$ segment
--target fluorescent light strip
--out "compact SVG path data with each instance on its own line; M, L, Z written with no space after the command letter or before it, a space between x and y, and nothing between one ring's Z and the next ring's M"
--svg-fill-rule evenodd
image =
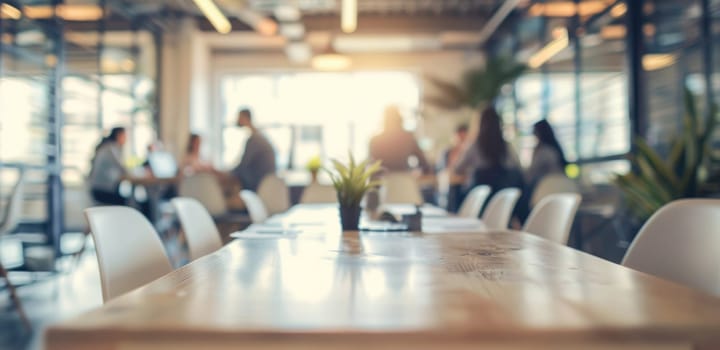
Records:
M0 7L0 13L2 16L2 18L7 18L11 19L16 20L20 19L22 14L20 10L17 8L11 5L6 3L2 3Z
M215 3L211 0L193 0L196 5L210 22L216 30L218 32L222 34L227 34L232 30L232 26L227 18L220 10Z
M569 36L567 30L563 28L563 31L559 37L549 43L539 51L531 57L528 61L529 66L534 69L538 68L544 64L557 54L569 46Z
M352 33L356 31L357 27L357 19L358 13L357 0L342 0L341 25L343 32L348 33Z
M658 70L672 66L676 61L676 57L671 54L645 54L642 59L643 68L647 71L651 71Z

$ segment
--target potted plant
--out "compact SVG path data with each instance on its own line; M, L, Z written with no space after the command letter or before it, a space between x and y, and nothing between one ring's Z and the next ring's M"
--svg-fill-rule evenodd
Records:
M336 190L339 206L341 223L343 231L353 231L358 229L359 221L361 210L360 204L365 194L370 190L378 186L378 182L373 180L373 176L380 170L381 165L380 161L370 164L368 159L356 164L353 154L349 153L349 164L346 165L336 160L332 160L334 170L326 169Z
M648 143L640 138L635 140L636 152L631 159L633 168L630 173L616 177L615 182L622 191L627 204L639 224L643 223L654 213L664 205L677 199L699 197L706 197L719 190L718 180L708 176L708 169L711 164L718 161L710 155L710 143L718 122L716 110L711 111L709 118L703 118L697 110L695 98L687 88L685 94L685 108L684 127L681 134L674 139L669 154L665 156L652 149Z
M425 97L426 103L445 109L458 109L464 107L481 110L494 103L504 86L511 83L523 74L527 69L527 65L516 62L513 58L502 57L495 57L487 60L485 67L468 70L463 75L463 81L459 84L430 76L426 77L436 91L435 95Z
M319 156L315 156L308 160L308 161L306 165L306 169L310 172L312 181L312 183L316 183L317 181L317 176L319 171L322 167L322 160Z

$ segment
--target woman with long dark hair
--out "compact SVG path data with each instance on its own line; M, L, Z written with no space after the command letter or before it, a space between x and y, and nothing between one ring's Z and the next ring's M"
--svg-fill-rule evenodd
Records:
M489 185L494 192L507 187L515 187L523 185L520 173L520 167L517 155L512 148L505 140L503 135L501 119L494 108L490 107L483 111L480 117L479 131L475 143L468 147L460 161L455 167L455 174L466 177L466 184L467 190L475 186L483 184Z
M98 202L103 204L122 205L127 205L127 198L123 197L119 192L119 186L124 177L127 176L127 171L123 164L122 148L126 142L127 137L125 128L119 127L115 127L110 132L108 136L102 139L96 147L89 178L89 184L93 198Z
M534 124L533 132L538 142L534 150L531 164L526 173L526 178L528 183L532 188L544 177L550 174L564 174L564 170L568 163L561 147L549 122L543 119Z

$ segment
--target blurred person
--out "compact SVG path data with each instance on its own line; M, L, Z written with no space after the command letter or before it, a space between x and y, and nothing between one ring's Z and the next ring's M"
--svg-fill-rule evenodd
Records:
M549 122L543 119L534 124L533 129L533 133L537 139L537 144L533 152L531 163L525 174L525 181L526 185L518 202L516 212L520 220L524 221L530 213L531 199L536 187L545 176L552 174L565 174L565 168L568 164L562 149Z
M371 139L369 147L370 158L377 161L378 160L382 161L382 165L387 171L394 172L405 172L414 170L410 163L410 158L416 158L418 166L424 174L430 174L432 170L417 142L413 134L407 131L403 127L403 120L398 108L394 106L390 106L385 109L384 118L384 127L382 132Z
M251 134L246 143L244 152L240 162L230 173L235 179L239 181L242 187L252 191L256 191L264 177L276 173L276 161L275 152L269 140L254 126L250 109L243 109L238 112L237 126L250 129Z
M522 173L517 155L510 144L504 139L500 117L494 108L488 107L481 113L479 129L476 140L467 149L454 168L454 173L465 179L466 192L478 185L489 185L494 193L504 188L511 187L523 188Z
M120 194L119 187L122 180L128 176L128 172L123 163L123 147L127 140L127 136L125 128L121 127L115 127L110 132L108 136L104 137L96 147L94 156L91 163L91 170L89 176L89 182L91 194L95 201L103 204L122 205L127 205L128 199Z
M534 124L533 128L533 132L537 140L537 144L533 152L531 164L526 172L526 180L531 189L538 184L541 179L550 174L564 174L564 170L568 163L561 147L549 122L543 119Z
M445 150L440 158L437 166L438 170L453 169L460 159L466 147L468 135L468 130L469 128L467 124L461 124L455 129L455 133L453 138L452 145Z
M192 133L189 137L185 154L180 165L181 172L189 173L193 173L211 171L213 170L211 163L203 159L200 153L202 142L200 135Z
M438 158L436 169L438 173L438 201L445 204L446 209L451 212L456 212L459 208L463 197L462 190L462 181L453 175L453 169L463 155L466 148L469 134L469 126L466 124L462 124L456 127L452 142L450 146L442 152Z

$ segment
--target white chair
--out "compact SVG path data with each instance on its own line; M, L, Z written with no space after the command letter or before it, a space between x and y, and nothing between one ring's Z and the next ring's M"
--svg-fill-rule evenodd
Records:
M222 188L217 178L212 173L197 173L183 178L180 183L178 191L178 196L183 197L194 198L200 202L212 216L219 216L227 213L227 205Z
M330 185L324 185L316 183L312 183L305 188L299 203L306 204L318 204L333 203L337 203L337 197L336 192L334 187Z
M173 269L166 254L162 243L153 227L147 219L135 209L121 206L109 206L85 209L85 214L95 242L103 296L105 302L146 284L172 271Z
M530 201L531 208L533 208L545 197L553 194L564 193L582 193L577 182L569 178L563 174L549 174L540 180L532 194Z
M581 201L581 196L574 193L562 193L560 194L552 194L545 197L535 206L526 221L523 231L537 235L554 242L565 245L567 244L569 236L576 213Z
M487 199L491 192L491 188L486 185L480 185L473 188L467 196L463 202L458 212L458 216L468 218L478 218Z
M219 232L209 212L204 208L200 202L192 198L181 197L172 199L172 203L175 209L184 232L188 247L191 261L211 253L221 248L222 244Z
M506 188L496 193L491 199L483 213L482 220L488 229L497 230L503 230L507 229L516 204L521 194L520 190L516 188Z
M17 181L13 188L9 198L6 203L3 212L2 220L0 222L0 236L7 235L17 227L23 214L23 203L25 180L25 172L20 168ZM5 281L11 298L15 306L22 321L27 328L31 330L31 325L27 317L21 302L17 295L16 289L14 285L11 281L8 273L2 263L2 259L0 257L0 275Z
M692 287L720 297L720 225L720 200L702 199L677 200L666 205L657 211L643 226L629 248L622 262L624 266Z
M252 223L260 223L264 221L268 218L268 213L263 202L257 194L251 191L247 190L243 190L239 193L241 198L245 204L246 208L251 219Z
M261 182L257 190L257 195L262 201L268 214L271 215L279 214L288 210L290 206L289 190L287 185L284 180L275 175L267 175Z
M382 186L380 190L380 204L409 204L422 205L424 202L420 188L415 177L410 173L390 173L383 176L382 181Z

